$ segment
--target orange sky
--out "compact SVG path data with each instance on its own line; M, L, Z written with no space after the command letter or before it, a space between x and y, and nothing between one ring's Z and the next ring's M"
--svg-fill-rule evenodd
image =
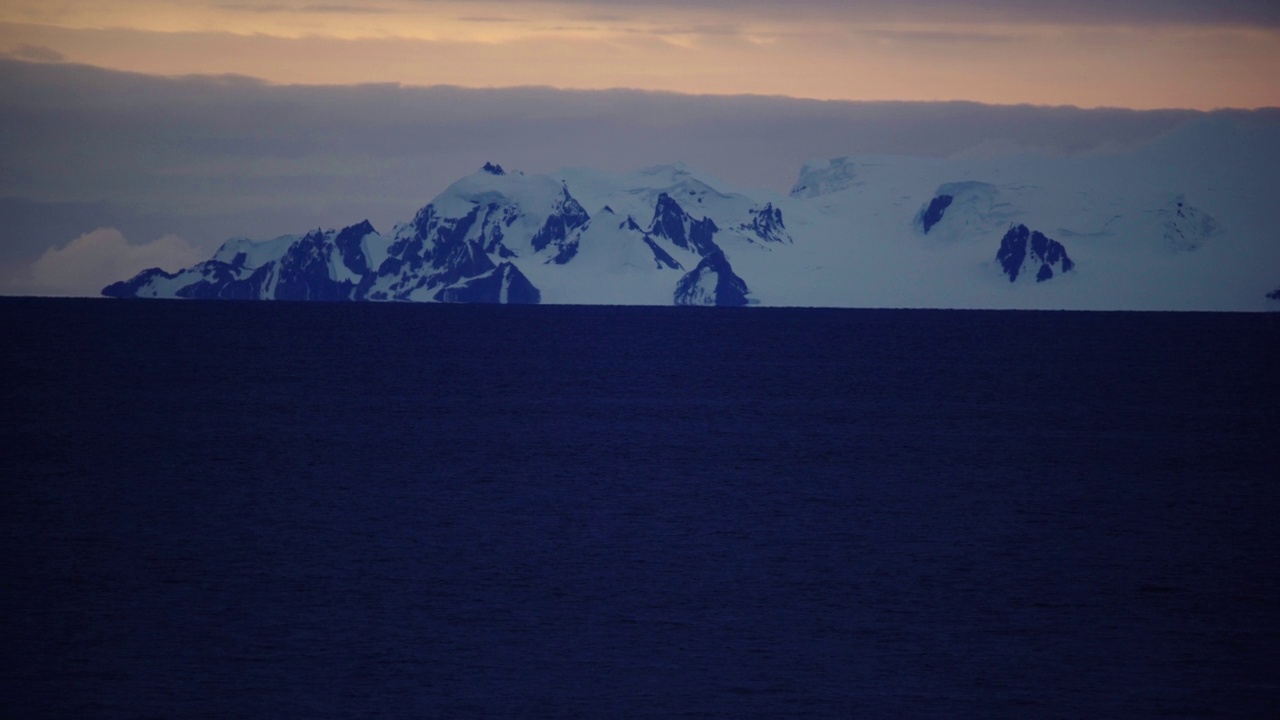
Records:
M1218 18L1189 1L1162 15L1116 14L1099 3L1063 3L1048 10L1017 0L975 0L949 4L803 1L793 3L720 0L684 3L662 1L495 2L384 0L354 5L307 3L201 2L197 0L134 0L106 3L9 0L0 8L0 51L28 60L60 60L156 74L244 74L274 82L321 84L391 82L415 85L448 84L478 87L537 85L583 89L621 87L712 94L746 93L828 99L877 100L970 100L988 103L1202 109L1280 105L1280 31L1256 5L1241 1L1244 11Z

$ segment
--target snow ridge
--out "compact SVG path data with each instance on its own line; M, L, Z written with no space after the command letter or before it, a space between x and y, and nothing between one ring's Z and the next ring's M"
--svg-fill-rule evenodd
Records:
M1217 125L1166 138L1128 153L1074 158L1033 155L992 157L835 159L805 164L789 196L738 189L682 164L655 166L624 175L577 169L546 175L511 172L492 162L451 185L385 236L366 220L338 230L321 228L264 241L230 238L208 260L172 273L155 267L104 288L107 297L148 298L619 304L803 305L807 306L1254 310L1280 309L1275 273L1280 270L1280 207L1271 200L1280 184L1280 132L1245 134ZM1231 161L1220 166L1197 147L1213 147Z

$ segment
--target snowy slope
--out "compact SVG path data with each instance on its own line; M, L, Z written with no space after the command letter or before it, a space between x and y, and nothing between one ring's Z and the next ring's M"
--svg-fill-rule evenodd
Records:
M571 168L552 175L527 175L490 165L456 182L385 237L366 223L261 242L231 239L208 261L175 274L152 269L103 291L119 297L160 297L618 304L697 304L904 307L1257 310L1277 307L1267 295L1280 286L1280 205L1272 199L1280 188L1280 172L1268 158L1280 157L1280 127L1212 118L1124 154L1066 157L1035 155L954 158L846 157L806 163L788 196L742 189L682 164L657 166L622 175Z

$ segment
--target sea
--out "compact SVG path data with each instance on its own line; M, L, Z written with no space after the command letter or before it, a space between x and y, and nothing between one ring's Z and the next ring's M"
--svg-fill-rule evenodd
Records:
M1280 314L516 306L0 298L4 450L0 456L0 715L17 718L901 718L1280 718Z

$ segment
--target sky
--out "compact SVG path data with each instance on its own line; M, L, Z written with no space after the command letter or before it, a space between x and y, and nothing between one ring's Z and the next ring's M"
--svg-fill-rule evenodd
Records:
M475 87L545 86L574 89L629 88L703 94L761 94L820 99L947 101L1145 108L1251 108L1280 105L1280 4L1269 0L843 0L374 0L359 3L295 1L139 0L92 1L6 0L0 7L0 51L32 61L64 61L153 74L239 74L279 83L338 84L377 82Z
M229 236L264 238L371 219L380 231L406 219L446 186L488 161L535 173L581 165L620 172L682 160L740 186L786 192L804 161L845 155L900 154L929 156L1016 151L1088 153L1135 146L1218 108L1254 109L1280 106L1280 2L940 0L557 1L375 0L366 3L6 0L0 4L0 223L0 294L94 294L96 286L156 265L172 270L205 257Z

